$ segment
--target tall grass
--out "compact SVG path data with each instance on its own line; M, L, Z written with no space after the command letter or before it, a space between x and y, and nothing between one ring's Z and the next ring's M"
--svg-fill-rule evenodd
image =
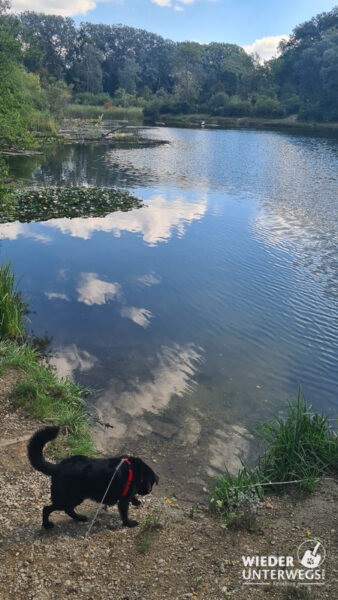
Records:
M299 390L296 402L287 404L285 419L277 416L270 420L263 423L260 428L260 436L266 446L266 451L260 459L260 467L263 479L270 482L301 480L301 485L309 489L313 488L317 479L326 473L338 471L338 439L332 431L327 417L314 411L306 404L303 393Z
M140 107L113 107L106 109L102 106L71 104L66 107L64 115L67 118L96 119L103 115L103 119L121 120L136 121L140 122L143 118L143 109Z
M0 339L21 339L25 337L25 327L28 320L26 316L28 303L22 299L21 292L17 289L18 282L11 262L0 263Z
M209 504L211 509L222 516L226 525L240 522L252 523L257 504L264 494L278 491L289 488L288 482L312 491L320 478L324 475L330 474L335 475L338 471L338 438L331 428L327 417L318 413L306 404L303 393L299 390L296 401L287 403L284 417L276 416L272 419L264 422L259 428L259 435L265 445L265 453L259 458L257 467L250 469L245 466L234 476L226 470L225 474L214 478L211 489Z

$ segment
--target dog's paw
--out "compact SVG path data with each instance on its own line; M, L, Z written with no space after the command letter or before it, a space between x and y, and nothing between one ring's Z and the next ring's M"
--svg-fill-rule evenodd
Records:
M135 527L139 524L136 520L130 520L124 525L130 528Z
M142 504L141 501L135 498L133 498L131 502L132 502L133 506L138 507Z
M77 521L82 522L87 522L88 520L87 516L83 515L77 515L78 519L77 517Z
M50 522L48 522L42 525L44 529L49 530L53 528L54 527L54 523Z

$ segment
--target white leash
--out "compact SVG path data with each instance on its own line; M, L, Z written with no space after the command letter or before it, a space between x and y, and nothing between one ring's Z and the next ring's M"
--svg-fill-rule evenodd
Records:
M102 507L104 503L105 498L108 492L114 478L118 470L121 466L123 463L125 459L121 459L120 463L117 466L109 483L100 503L92 521L89 527L85 536L85 539L87 539L89 535L95 521L98 515L100 510Z

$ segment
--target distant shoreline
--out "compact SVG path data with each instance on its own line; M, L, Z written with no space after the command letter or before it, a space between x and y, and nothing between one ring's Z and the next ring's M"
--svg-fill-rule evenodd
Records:
M160 116L158 120L152 121L145 119L145 123L155 125L171 127L216 129L249 129L272 130L303 131L313 133L338 134L338 123L326 123L298 121L294 118L275 119L267 118L235 117L227 117L204 115L203 114L173 115L164 114Z

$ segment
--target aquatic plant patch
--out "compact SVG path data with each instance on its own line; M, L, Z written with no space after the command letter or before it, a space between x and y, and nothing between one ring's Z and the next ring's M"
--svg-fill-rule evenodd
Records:
M110 188L92 188L82 187L50 188L41 188L21 189L13 191L4 199L0 199L0 223L19 221L25 223L33 221L45 221L55 218L100 217L115 211L128 211L142 206L142 202L127 191Z

